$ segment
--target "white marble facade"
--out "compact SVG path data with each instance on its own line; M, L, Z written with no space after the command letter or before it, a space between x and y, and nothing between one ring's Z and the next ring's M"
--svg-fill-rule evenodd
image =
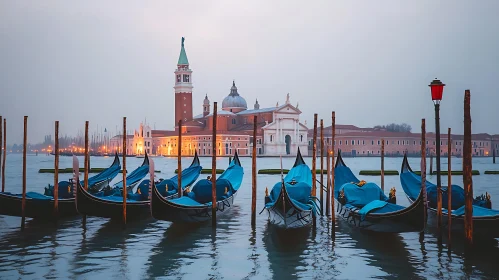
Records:
M289 102L289 95L285 104L279 107L277 107L273 114L273 122L268 124L263 127L264 143L263 142L264 150L264 155L268 156L291 155L289 156L296 155L298 148L299 147L303 156L308 155L307 127L300 122L299 119L301 112L297 107L292 106Z

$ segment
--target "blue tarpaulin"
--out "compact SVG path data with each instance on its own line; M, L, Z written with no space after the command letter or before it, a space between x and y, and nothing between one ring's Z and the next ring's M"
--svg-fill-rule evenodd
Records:
M342 185L339 189L339 191L344 191L345 199L345 204L350 204L357 207L361 208L371 202L375 200L380 200L385 201L388 199L379 186L374 183L367 183L361 187L351 183L347 183Z

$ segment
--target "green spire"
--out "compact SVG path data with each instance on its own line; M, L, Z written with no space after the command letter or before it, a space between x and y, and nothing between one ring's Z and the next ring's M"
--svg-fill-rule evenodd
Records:
M178 65L187 65L189 64L185 50L184 45L185 38L183 37L182 36L181 46L181 50L180 55L178 61Z

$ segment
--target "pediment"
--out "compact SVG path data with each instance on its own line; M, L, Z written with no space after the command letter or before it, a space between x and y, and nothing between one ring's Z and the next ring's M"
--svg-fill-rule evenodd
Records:
M274 112L277 113L285 113L290 114L288 113L295 114L301 114L302 112L298 109L292 105L290 104L286 104L284 105L283 105Z

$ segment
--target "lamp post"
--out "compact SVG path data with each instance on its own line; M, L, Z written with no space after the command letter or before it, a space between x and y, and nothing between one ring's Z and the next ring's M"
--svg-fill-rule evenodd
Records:
M440 103L442 99L444 85L439 79L434 79L429 86L431 90L431 96L434 103L435 111L436 138L436 158L437 180L437 220L438 236L438 240L441 241L442 214L442 201L441 182L440 157L440 121L439 113L440 109Z

